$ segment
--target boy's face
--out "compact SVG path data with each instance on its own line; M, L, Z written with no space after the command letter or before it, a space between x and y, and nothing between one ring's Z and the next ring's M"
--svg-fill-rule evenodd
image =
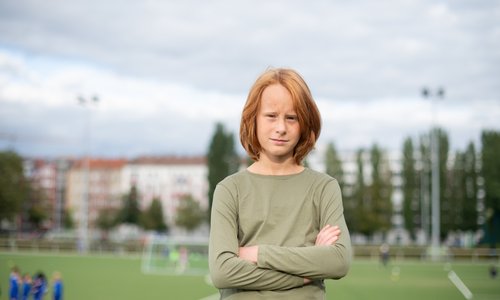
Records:
M274 161L284 161L293 158L294 150L300 138L300 127L297 115L294 108L291 94L286 88L279 84L274 84L267 87L262 94L260 106L257 117L257 136L262 149L259 160L264 159L268 159Z

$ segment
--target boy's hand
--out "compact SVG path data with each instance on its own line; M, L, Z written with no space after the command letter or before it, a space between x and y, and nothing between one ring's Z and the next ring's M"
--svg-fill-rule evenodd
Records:
M331 245L335 243L338 239L341 233L340 229L338 226L334 226L327 224L326 226L322 228L320 232L318 234L315 243L316 246L321 245Z
M243 259L253 263L257 263L258 255L258 246L248 246L246 247L240 247L239 250L238 256Z

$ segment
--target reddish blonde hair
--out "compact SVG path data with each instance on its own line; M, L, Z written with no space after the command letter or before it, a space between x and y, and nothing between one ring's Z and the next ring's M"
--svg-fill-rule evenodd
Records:
M244 107L242 113L240 127L240 142L251 158L256 161L260 158L261 145L258 141L257 134L256 118L260 108L261 99L263 91L269 86L273 84L279 84L286 88L291 94L294 108L297 114L300 127L301 135L299 140L294 150L294 159L297 164L301 164L304 157L313 149L316 142L319 137L321 129L321 117L316 104L306 83L300 75L295 71L291 69L277 68L267 69L262 75L260 75L250 90Z

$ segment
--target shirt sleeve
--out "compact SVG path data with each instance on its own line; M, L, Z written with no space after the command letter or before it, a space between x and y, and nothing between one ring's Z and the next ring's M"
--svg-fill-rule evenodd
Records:
M344 277L347 273L350 266L352 254L350 237L346 223L343 214L343 209L340 188L336 180L329 181L323 190L320 194L319 211L320 209L320 228L322 228L327 224L340 226L341 234L338 239L333 245L327 246L289 247L270 245L259 245L259 249L257 267L266 268L312 279L338 279Z
M261 268L253 264L238 257L239 247L239 243L237 238L238 230L237 219L238 221L237 207L234 196L230 193L228 189L219 184L215 189L211 214L211 225L209 245L209 267L212 281L215 287L221 289L228 288L232 288L248 290L284 290L299 287L304 285L304 278L284 273L279 271Z

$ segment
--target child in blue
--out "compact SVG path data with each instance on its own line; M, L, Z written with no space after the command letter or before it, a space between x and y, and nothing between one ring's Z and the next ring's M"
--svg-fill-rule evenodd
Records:
M55 272L53 276L53 281L54 279L53 286L53 300L62 300L63 298L63 285L61 275L59 272Z
M38 272L40 273L37 273L34 279L33 286L33 299L36 300L42 300L47 290L47 287L46 278L43 272Z
M25 273L23 277L22 294L21 300L28 300L30 296L32 287L32 279L29 273Z
M19 298L19 285L21 280L20 277L20 272L16 265L12 267L11 272L9 279L9 300L18 300Z

